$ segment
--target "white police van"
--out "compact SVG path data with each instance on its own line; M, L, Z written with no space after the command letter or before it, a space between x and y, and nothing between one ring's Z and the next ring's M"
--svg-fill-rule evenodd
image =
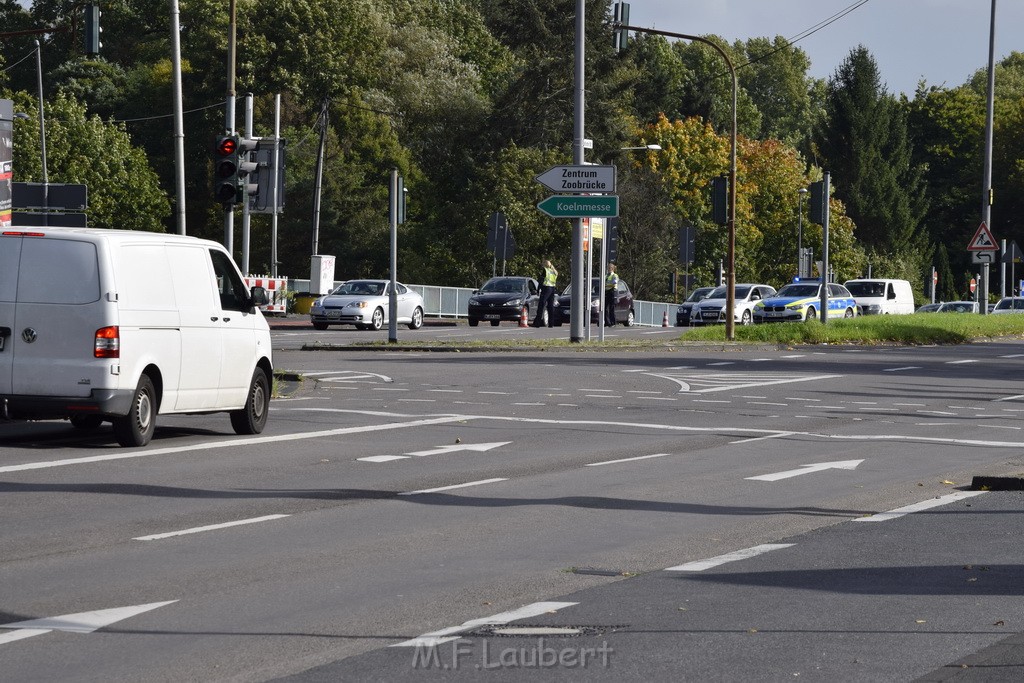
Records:
M68 419L79 429L94 429L109 420L121 446L144 446L152 439L157 415L228 412L236 434L258 434L267 420L273 373L269 327L257 306L267 304L267 292L259 286L247 291L241 275L226 250L215 242L189 237L145 232L79 228L17 227L0 231L0 419Z

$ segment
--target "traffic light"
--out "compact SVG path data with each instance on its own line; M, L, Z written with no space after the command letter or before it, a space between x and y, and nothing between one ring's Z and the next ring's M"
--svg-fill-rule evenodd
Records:
M99 6L94 3L85 4L84 11L84 53L89 56L93 56L98 55L102 46L100 39L102 29L100 25L100 20L101 12Z
M615 25L613 32L613 47L616 52L619 52L625 48L628 41L628 31L617 27L621 25L629 25L629 13L630 7L629 3L618 2L614 4L613 13L613 21Z
M724 176L712 178L711 185L712 215L714 223L721 225L727 225L728 221L728 177Z
M236 204L238 200L237 173L238 169L238 157L239 139L237 135L222 135L217 138L214 153L214 198L226 206Z
M817 181L810 184L809 203L809 219L812 223L823 224L827 213L827 206L829 189L824 181Z
M257 168L257 163L249 158L257 146L258 140L243 138L236 134L220 135L216 140L214 166L214 198L227 207L240 203L250 195L256 194L258 187L256 183L252 182L250 176Z
M238 137L236 182L237 192L236 204L247 200L252 196L257 194L259 188L254 175L258 167L258 163L253 159L254 153L258 148L258 139Z

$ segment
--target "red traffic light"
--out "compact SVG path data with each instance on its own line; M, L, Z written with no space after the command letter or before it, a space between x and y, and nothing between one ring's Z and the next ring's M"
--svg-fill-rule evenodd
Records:
M216 150L219 155L224 156L229 156L234 154L237 150L238 146L238 140L234 137L223 137L218 140Z

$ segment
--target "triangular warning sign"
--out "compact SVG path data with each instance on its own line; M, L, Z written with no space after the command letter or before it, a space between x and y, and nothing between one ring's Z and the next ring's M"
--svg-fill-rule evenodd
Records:
M982 222L970 242L967 248L970 251L999 251L995 239L984 221Z

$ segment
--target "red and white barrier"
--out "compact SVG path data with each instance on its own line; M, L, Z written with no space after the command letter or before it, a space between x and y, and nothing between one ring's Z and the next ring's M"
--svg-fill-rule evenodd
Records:
M265 313L276 313L285 314L287 311L287 302L286 298L287 284L287 278L274 278L269 276L259 275L250 275L243 278L247 288L258 286L264 287L267 291L270 303L264 306L258 307Z

